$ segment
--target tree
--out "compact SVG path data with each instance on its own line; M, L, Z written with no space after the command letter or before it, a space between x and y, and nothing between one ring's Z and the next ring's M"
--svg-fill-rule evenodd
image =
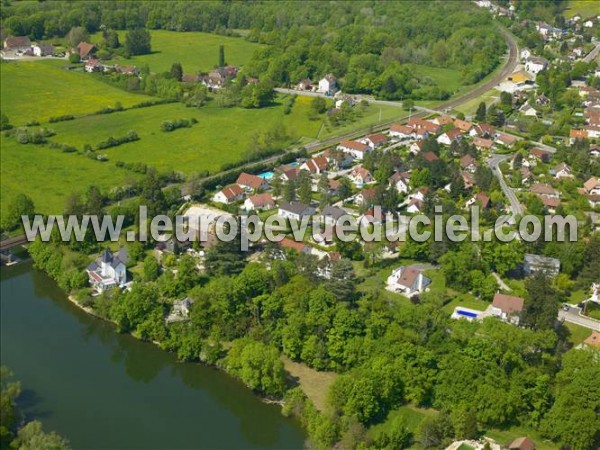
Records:
M66 450L70 449L68 441L54 432L46 433L42 430L42 424L38 421L31 421L19 430L17 437L11 445L21 450Z
M147 54L151 53L151 37L149 31L143 28L136 28L127 32L125 39L125 50L127 54L131 56Z
M144 271L144 281L154 281L159 277L160 273L160 266L158 262L154 256L150 255L144 259L143 269Z
M170 70L170 74L172 78L180 82L182 81L183 73L183 69L181 64L177 62L173 63Z
M418 440L422 447L426 449L432 449L443 448L450 439L454 437L454 431L451 419L446 412L440 412L438 415L424 420L421 425L418 434Z
M224 67L226 63L225 62L225 53L224 46L222 43L219 47L219 57L218 66L220 67Z
M530 278L526 280L525 285L527 292L524 305L523 322L524 325L535 330L541 330L552 329L556 323L560 298L559 293L553 288L547 275L542 271L538 271Z
M340 183L338 190L338 194L341 199L344 200L351 196L352 194L352 188L350 180L346 177L342 177L344 178L341 178Z
M77 47L79 43L88 41L89 36L85 28L81 27L73 27L66 36L67 43L69 47L73 49Z
M296 199L296 184L294 180L287 180L287 181L284 186L283 195L284 199L289 202L290 202Z
M481 102L476 110L475 119L478 122L484 122L486 119L487 109L486 104L485 102Z
M7 212L3 219L2 227L8 229L12 229L18 227L21 223L22 216L28 216L31 218L35 213L35 207L32 199L28 196L21 193L16 196L9 204L7 208Z
M327 108L327 104L325 99L321 97L314 97L311 101L311 108L315 113L320 114L321 114L325 112Z
M312 186L311 179L309 173L305 170L301 170L298 176L297 187L297 193L300 201L305 204L310 204L312 191Z
M11 126L8 116L4 113L1 113L0 116L0 131L8 130L12 128L12 124Z
M109 29L104 29L103 32L104 47L110 49L115 49L119 47L120 45L119 39L117 31Z

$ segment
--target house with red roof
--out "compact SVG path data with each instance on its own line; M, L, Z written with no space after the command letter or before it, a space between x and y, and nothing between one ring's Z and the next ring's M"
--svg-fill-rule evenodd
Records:
M361 139L360 140L361 143L368 145L371 149L375 149L383 145L387 142L388 139L384 134L380 133L375 133L377 134L372 134L368 135Z
M267 209L271 209L275 207L275 201L270 193L262 193L251 196L245 200L243 207L244 210L249 211L253 210L258 211Z
M361 165L362 166L356 166L350 173L348 177L355 185L360 187L361 185L372 183L374 179L370 171L365 168Z
M263 178L255 175L243 172L238 176L236 183L246 191L252 191L265 190L269 188L267 181Z
M457 118L457 119L454 120L454 126L458 129L463 133L469 133L470 131L473 127L473 123L463 120Z
M237 184L233 184L228 186L227 186L215 194L212 199L215 203L230 204L242 200L244 196L244 192L241 187Z
M85 42L80 42L77 46L77 50L79 54L81 60L87 60L94 57L95 51L96 53L97 48L94 44Z
M423 158L428 162L432 162L438 160L439 158L435 153L431 151L428 151L423 154Z
M415 136L413 129L407 125L402 124L398 123L393 123L390 127L388 134L392 138L403 140L414 138Z
M354 158L358 160L362 160L365 154L369 153L372 149L368 145L358 141L344 140L340 142L337 148L342 151L349 154Z
M495 293L492 304L488 308L486 312L490 315L499 318L504 321L518 325L519 323L521 314L524 308L524 298L498 293Z
M437 142L440 144L450 145L454 142L458 142L462 137L462 133L460 129L456 128L454 128L442 134L437 138Z
M314 174L320 174L328 169L328 159L324 156L316 156L304 162L300 167L301 170L306 170Z
M414 266L403 266L393 270L386 283L386 288L392 292L400 293L410 297L418 294L424 292L431 283L431 279L424 275L422 271Z

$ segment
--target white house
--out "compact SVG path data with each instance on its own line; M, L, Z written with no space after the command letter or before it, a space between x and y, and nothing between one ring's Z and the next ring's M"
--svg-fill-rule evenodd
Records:
M328 225L335 226L340 219L342 217L348 214L345 210L334 206L328 206L322 210L322 215L324 223Z
M499 293L495 293L492 304L486 310L487 315L493 316L499 318L504 321L519 325L520 317L524 307L524 299L520 297L512 296Z
M557 275L560 270L560 262L558 259L539 255L529 254L525 254L524 259L524 265L523 267L525 275L531 275L539 271L543 271L550 275Z
M236 184L232 184L224 188L213 196L212 200L217 203L230 204L243 199L244 192L240 186Z
M53 55L54 51L54 47L50 44L39 44L32 46L33 55L40 57Z
M531 57L526 61L525 66L526 71L534 75L536 75L543 70L548 66L548 62L546 59L539 57Z
M319 82L318 87L318 91L327 95L330 96L334 95L338 90L337 86L336 77L331 74L326 74Z
M587 195L600 195L600 179L599 179L595 177L592 177L586 181L583 186L584 189Z
M524 115L530 117L537 117L538 113L536 109L531 106L527 101L526 103L522 105L519 109L519 112Z
M278 215L286 219L296 220L299 221L302 217L307 216L313 215L316 210L312 207L296 201L290 202L282 202L278 210Z
M387 289L393 292L401 293L410 297L418 294L426 290L426 287L431 284L431 280L423 274L421 270L409 265L408 267L400 267L393 270L391 275L387 278Z
M261 210L270 209L275 206L275 201L270 193L260 193L252 196L246 199L243 205L243 209L247 211L257 211Z
M555 178L559 179L564 178L573 178L573 175L570 167L565 163L561 163L555 167Z
M384 134L379 133L373 134L368 135L358 141L361 142L367 145L372 149L378 148L379 147L387 142L387 138Z
M412 128L406 125L396 123L392 124L389 130L389 137L394 138L401 140L405 140L410 139L416 137Z
M460 129L456 128L453 129L448 131L442 134L437 138L437 142L440 144L450 145L453 143L451 142L459 141L462 137L462 135Z
M388 181L390 185L395 187L398 192L403 193L407 193L408 191L410 180L410 173L406 172L396 172L389 177Z
M369 153L372 149L368 145L361 142L349 140L344 140L340 142L337 148L342 151L351 155L358 160L362 160L365 154Z
M320 174L326 170L328 166L328 159L324 156L316 156L304 162L300 167L301 170L306 170L314 174Z
M121 248L115 256L107 246L103 253L93 262L87 267L87 271L89 278L90 285L100 292L117 287L123 287L127 282L127 275L126 264L128 261L128 255L125 248Z
M374 178L368 170L362 166L356 166L350 173L348 177L356 186L360 187L365 184L368 184L374 181Z
M526 48L521 49L520 52L520 59L523 61L525 61L529 59L532 55L531 51L530 49L525 47Z
M181 300L178 300L173 303L173 307L170 313L166 319L166 323L171 323L183 321L188 320L192 304L193 304L193 299L187 297Z

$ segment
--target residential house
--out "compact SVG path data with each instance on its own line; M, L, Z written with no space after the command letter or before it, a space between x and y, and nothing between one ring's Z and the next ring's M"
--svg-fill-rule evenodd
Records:
M300 167L301 170L306 170L313 174L320 174L327 170L328 164L328 159L324 156L316 156L304 162Z
M354 105L354 98L348 95L342 95L338 97L339 92L336 94L337 99L335 103L335 107L336 109L340 109L345 106L349 107L353 107Z
M598 145L591 145L590 148L590 156L596 158L600 156L600 146Z
M483 209L487 209L490 205L490 199L485 193L481 192L474 196L466 202L465 207L467 209L476 204L480 204L478 205Z
M489 315L500 318L504 321L518 325L520 320L520 315L522 314L524 307L524 299L520 297L512 296L499 293L495 293L492 304L488 307L487 312Z
M529 254L525 254L524 259L524 264L523 268L525 275L529 276L539 271L543 271L550 275L557 275L560 270L560 262L558 259L539 255Z
M118 73L125 74L123 75L139 76L140 72L135 66L127 66L115 65L114 70ZM184 75L182 79L182 81L184 81L185 75ZM196 77L196 82L197 80L197 74Z
M291 202L282 202L279 207L278 211L278 215L284 218L298 221L302 219L302 217L313 215L315 211L314 207L309 206L297 201L293 201Z
M377 195L377 191L373 187L368 189L363 189L355 196L354 201L355 204L365 206L372 205Z
M530 159L536 159L544 163L546 163L550 161L552 154L549 152L538 147L533 148L529 150Z
M542 183L536 183L530 188L530 192L534 193L534 194L542 196L546 196L554 198L559 198L559 192L554 189L550 185Z
M532 55L532 53L530 49L525 47L526 48L521 49L520 52L520 59L523 61L525 61L529 59Z
M350 166L354 161L354 157L350 154L338 149L329 149L324 151L322 155L326 158L331 167L335 170L344 169Z
M309 91L313 89L312 81L309 79L304 79L297 84L296 87L297 90L305 91Z
M419 153L423 148L425 144L424 140L420 140L411 144L410 148L409 149L410 152L415 155Z
M287 168L281 172L280 178L285 182L295 181L298 177L300 172L300 169L296 168Z
M279 242L279 246L283 249L298 253L298 254L302 253L309 254L311 253L311 247L307 245L302 242L298 242L294 240L288 238L284 238Z
M25 52L31 49L31 42L28 36L8 36L4 41L3 47L5 51L20 52Z
M570 129L570 133L569 138L570 145L572 145L578 140L583 140L588 139L588 132L585 130Z
M431 151L428 151L423 154L423 158L428 162L432 162L438 160L439 158L435 153Z
M572 173L571 169L565 162L559 164L554 168L555 173L554 177L557 179L568 178L572 178L574 177Z
M415 198L410 199L408 203L406 205L406 212L410 213L411 214L420 214L423 210L423 205L424 201L420 199L415 197Z
M166 323L172 323L184 321L188 320L192 305L194 300L187 296L185 299L179 300L174 301L173 306L169 314L166 319Z
M251 174L243 172L238 176L236 183L245 190L249 192L261 190L265 190L269 188L268 182L263 178L256 175Z
M94 44L85 42L80 42L77 46L77 50L79 54L81 60L84 60L93 59L97 48Z
M54 53L54 47L50 44L46 44L43 43L32 46L32 49L34 56L42 57L47 56L52 56Z
M435 135L439 134L441 130L441 126L433 122L423 119L419 117L412 117L408 122L408 126L412 128L416 131L419 130L423 130L430 134L435 134Z
M495 136L496 131L494 127L486 123L481 123L473 126L469 132L470 137L486 137L490 138Z
M91 58L93 59L88 59L85 63L84 68L86 72L91 73L96 72L100 72L104 70L104 66L103 65L99 60L95 59Z
M431 280L419 269L413 266L403 266L393 270L391 275L387 278L387 289L393 292L401 293L409 297L416 295L425 291L427 286L431 284Z
M448 131L442 134L437 138L437 142L440 144L451 145L453 141L454 142L458 142L462 137L462 133L460 129L456 128L453 129Z
M443 127L452 123L453 123L453 120L451 116L447 114L443 114L437 117L433 119L432 118L432 122L442 127Z
M396 123L392 124L389 130L389 137L394 138L401 140L405 140L410 139L416 137L412 128L408 126L403 124Z
M473 145L480 151L489 151L493 149L494 147L494 143L492 140L484 138L478 137L474 137L473 140Z
M477 168L477 162L475 158L471 155L470 154L466 154L460 158L459 163L462 169L472 173L474 173Z
M358 188L366 184L373 183L374 179L370 172L362 166L356 166L350 173L348 177Z
M519 109L519 112L525 116L530 117L537 117L538 113L536 109L531 106L527 101L526 103L522 105Z
M536 75L540 72L548 67L548 62L545 58L537 57L530 57L525 63L525 68L530 74Z
M583 186L584 189L586 194L591 195L600 195L600 179L599 179L595 177L592 177L586 181Z
M587 133L589 139L595 139L600 138L600 126L596 125L585 125L583 128Z
M243 209L247 211L252 211L250 210L258 211L262 210L271 209L275 207L275 201L270 193L261 193L249 197L245 201L243 205Z
M510 148L511 147L517 142L517 138L514 136L504 133L498 133L495 140L496 143L503 145Z
M232 184L227 186L215 194L212 199L215 203L230 204L242 200L244 196L244 192L241 187L237 184Z
M340 142L337 148L342 151L351 155L358 160L362 160L365 154L369 153L372 149L368 145L358 141L344 140Z
M463 133L469 133L470 131L473 127L473 123L459 119L455 119L454 122L454 126L458 129Z
M408 191L410 180L410 172L396 172L388 178L389 185L395 187L399 193L407 193Z
M384 134L378 133L374 134L372 134L368 135L361 139L359 141L367 145L372 149L375 149L379 147L387 142L387 138Z
M326 74L319 82L318 87L318 91L329 96L333 96L338 89L337 84L336 77L331 74Z
M322 210L322 215L324 223L328 225L335 226L342 216L346 216L348 213L344 210L340 208L333 206L328 206Z
M99 292L111 289L115 287L123 287L127 282L127 272L126 265L129 259L126 248L121 248L117 254L113 254L107 246L103 253L93 262L87 267L87 271L89 278L90 285Z
M531 172L528 167L523 166L520 170L521 178L521 183L523 184L527 184L532 182L533 180L533 176Z
M461 171L461 177L462 175L464 185L466 189L470 189L475 185L475 181L474 176L473 174L465 171Z
M329 195L334 196L338 194L339 189L341 185L341 181L334 179L330 179L328 180L329 184Z
M536 450L536 446L535 444L530 438L526 437L520 437L511 442L508 447L509 450Z

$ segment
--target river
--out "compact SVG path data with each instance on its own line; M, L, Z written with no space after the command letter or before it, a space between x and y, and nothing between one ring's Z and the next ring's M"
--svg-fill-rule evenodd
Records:
M296 449L303 448L305 436L298 424L282 416L277 406L266 404L240 383L221 371L198 364L178 363L173 355L128 336L116 333L112 325L87 314L68 301L65 295L49 277L32 267L30 261L1 269L1 363L9 366L21 382L24 390L19 403L28 418L41 420L45 430L53 430L67 438L75 449Z

